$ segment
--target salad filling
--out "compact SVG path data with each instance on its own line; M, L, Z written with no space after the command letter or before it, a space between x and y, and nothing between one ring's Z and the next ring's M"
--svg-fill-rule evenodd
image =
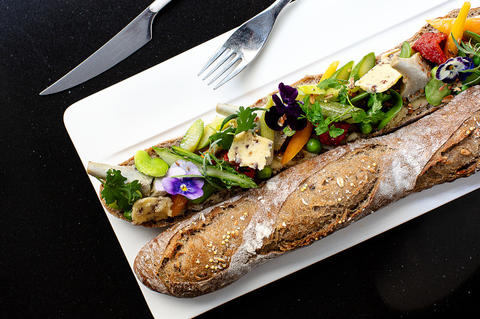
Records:
M281 171L339 145L373 134L378 135L397 127L407 115L425 107L437 107L449 101L457 94L480 82L480 30L465 30L466 26L476 26L467 15L470 5L466 3L454 21L430 20L431 25L438 31L425 33L413 43L404 42L399 49L391 51L377 58L374 53L367 54L356 64L352 61L337 69L338 62L333 62L321 78L313 83L291 86L280 83L276 94L271 95L253 107L239 107L227 104L216 105L219 116L206 125L199 119L191 125L182 139L176 145L167 147L154 147L150 152L138 151L134 158L134 166L115 166L89 162L88 173L98 178L102 184L101 196L108 207L122 212L124 218L136 224L147 224L182 216L186 210L196 211L224 200L246 189L255 188Z

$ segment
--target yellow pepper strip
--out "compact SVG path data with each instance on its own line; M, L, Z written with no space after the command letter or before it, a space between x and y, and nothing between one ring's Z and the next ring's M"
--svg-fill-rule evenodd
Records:
M269 96L267 102L264 107L264 108L268 109L274 105L274 103L272 97L273 96Z
M331 63L325 72L322 76L320 80L321 81L329 78L335 73L337 68L339 64L339 61L335 61Z
M296 88L300 91L302 92L299 92L299 95L303 95L312 94L314 95L325 94L325 90L321 89L318 88L317 85L303 85Z
M265 120L265 115L266 111L263 111L260 117L260 135L273 141L275 136L275 131L269 128L266 123ZM268 109L272 107L274 104L273 100L271 96L269 96L266 104L264 108Z
M300 151L308 141L310 137L313 130L313 126L308 120L305 128L301 130L296 132L292 137L285 151L280 164L284 165L294 158Z
M301 130L296 132L292 137L288 144L281 161L282 165L284 165L287 163L297 155L309 140L313 130L313 126L308 120L305 128ZM320 81L327 79L332 76L335 72L339 64L339 61L333 61L329 66L321 78Z
M265 112L266 114L265 110L261 115L260 120L260 134L261 136L269 139L272 141L274 141L275 135L275 131L269 128L266 123L265 120Z
M426 20L430 25L437 30L445 34L449 35L455 19L453 18L438 18L440 19ZM467 18L465 22L464 29L463 31L470 31L475 33L480 34L480 17L474 17L472 18Z
M448 36L444 51L448 59L457 55L458 50L453 40L453 36L459 43L461 41L463 34L464 27L467 16L471 6L470 2L465 2L459 12L457 17L454 22L452 26L450 34Z

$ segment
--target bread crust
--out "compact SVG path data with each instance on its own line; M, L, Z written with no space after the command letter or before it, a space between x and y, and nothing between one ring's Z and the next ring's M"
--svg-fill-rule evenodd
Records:
M151 289L179 297L192 297L214 291L236 280L256 265L285 252L307 245L390 203L410 194L439 184L472 174L480 164L480 87L476 86L458 95L443 108L432 114L391 134L357 142L339 147L287 170L268 181L264 187L250 190L244 194L201 212L165 231L144 246L135 259L134 269L139 279Z
M436 107L429 105L418 109L411 113L406 114L402 119L396 122L394 128L388 125L383 129L372 134L371 137L383 135L396 130L420 119L436 111L444 106L446 104L442 104ZM188 212L186 213L166 220L154 221L141 224L140 226L156 228L168 227L188 218L193 212ZM297 86L311 84L315 84L320 81L322 74L318 74L316 75L309 75L290 85L293 86ZM435 31L430 25L426 24L414 35L409 39L407 41L412 44L424 33ZM125 218L122 211L116 210L106 205L105 201L101 198L102 203L108 212L117 217L126 221L131 222L131 221ZM267 103L269 95L270 96L279 92L275 91L264 97L258 100L249 107L262 107ZM180 137L157 144L156 147L169 147L180 143L181 137ZM480 14L480 8L474 8L469 11L469 16L475 16ZM459 10L457 9L450 12L442 18L456 17ZM130 158L119 165L134 165L133 157ZM243 192L243 190L238 190L231 194L225 193L225 199L236 194ZM157 156L152 147L146 150L151 156ZM397 46L388 52L400 48L401 43ZM100 186L100 193L104 187ZM377 58L383 55L385 53L381 53ZM208 202L203 206L208 206Z

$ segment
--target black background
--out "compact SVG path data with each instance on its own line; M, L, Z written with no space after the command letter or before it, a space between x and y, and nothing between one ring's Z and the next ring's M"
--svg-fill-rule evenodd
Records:
M52 96L40 97L38 93L73 67L108 40L148 5L151 0L86 0L78 1L56 0L0 0L0 102L1 108L0 209L0 318L150 318L150 313L119 245L63 125L63 112L72 103L161 62L235 27L269 5L273 0L175 0L157 15L152 41L121 64L83 85ZM262 314L274 317L377 318L411 318L472 313L479 317L480 251L480 191L476 191L414 220L357 246L208 312L201 317L227 316L231 318L256 317Z

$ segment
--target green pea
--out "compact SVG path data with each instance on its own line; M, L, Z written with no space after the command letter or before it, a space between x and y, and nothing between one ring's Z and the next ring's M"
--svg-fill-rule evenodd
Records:
M267 179L271 177L273 172L271 167L269 166L265 166L263 169L257 172L257 177L260 179Z
M371 124L369 123L361 123L360 125L361 131L363 134L367 134L371 133L371 132L373 128Z
M321 152L322 146L319 140L315 139L316 138L313 138L309 139L306 145L306 147L307 151L313 153L317 154Z

